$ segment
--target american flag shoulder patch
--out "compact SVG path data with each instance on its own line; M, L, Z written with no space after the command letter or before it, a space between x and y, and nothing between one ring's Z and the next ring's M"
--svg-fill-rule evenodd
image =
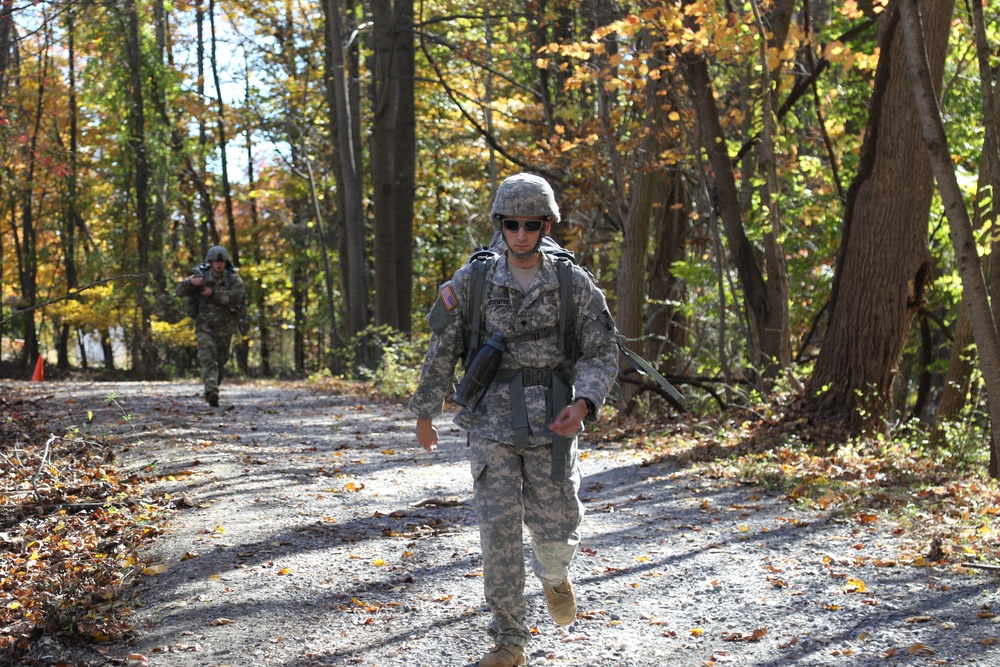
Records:
M451 286L450 282L444 284L441 288L439 294L442 302L447 310L450 311L456 307L458 303Z

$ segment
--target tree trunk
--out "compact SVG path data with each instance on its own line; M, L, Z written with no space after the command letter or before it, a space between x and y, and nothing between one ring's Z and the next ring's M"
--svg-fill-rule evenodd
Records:
M413 27L413 0L396 0L397 15L399 19L396 35L396 74L398 90L398 102L396 124L396 140L394 148L395 190L394 212L396 247L396 258L393 264L398 287L396 296L397 328L408 334L412 329L415 171L416 155L415 77L415 53Z
M137 274L149 271L151 257L150 240L151 231L148 211L149 165L146 146L143 83L143 74L138 12L133 0L126 0L126 35L125 40L129 77L129 146L132 153L134 168L133 181L137 227ZM157 367L156 351L152 343L151 322L152 309L149 301L147 289L141 289L137 294L139 316L133 336L132 361L134 369L143 377L148 377ZM143 280L144 287L149 280Z
M228 176L227 142L225 124L224 104L218 72L218 65L216 51L216 34L214 16L215 0L210 0L209 4L210 38L210 62L216 93L217 108L218 144L220 153L221 177L226 216L229 232L229 245L228 249L232 262L236 267L240 266L239 246L235 219L234 215L231 188Z
M714 177L711 182L714 187L719 213L722 220L729 248L729 254L738 274L753 325L752 338L748 343L750 350L750 360L754 368L758 367L764 353L760 343L771 339L768 333L773 309L769 307L767 285L751 244L743 226L741 205L732 166L716 105L705 56L690 55L686 64L687 74L694 98L701 144L705 147Z
M649 280L647 273L651 221L657 213L654 208L658 192L665 191L664 175L657 159L665 148L661 137L669 109L661 93L669 81L665 78L650 80L647 89L647 108L649 112L645 121L647 134L639 146L630 166L632 186L628 206L622 213L623 239L617 279L617 293L616 324L626 339L642 341L631 345L632 349L644 350L646 334L645 317L647 287ZM638 385L629 382L622 385L621 408L628 406L639 389ZM633 370L623 355L619 364L622 374ZM658 360L651 359L655 367Z
M199 184L199 196L202 216L200 242L201 257L206 256L209 246L219 244L220 240L215 222L214 199L207 186L207 153L208 137L205 120L201 112L197 114L198 133L198 168L194 175ZM204 0L195 0L196 20L196 44L197 76L196 88L198 99L202 104L202 109L209 108L206 102L204 62L205 58L204 19L205 12Z
M375 38L374 73L372 82L371 171L373 193L375 278L375 324L400 329L397 307L397 296L400 289L394 264L397 260L397 225L395 219L395 168L396 120L399 96L398 80L394 63L396 23L391 0L372 0L370 4L374 26Z
M918 112L918 118L934 175L944 204L973 333L980 359L980 366L986 387L991 426L990 476L999 478L1000 446L1000 339L990 306L988 292L972 226L955 173L935 90L935 80L931 72L922 23L933 26L941 17L928 13L926 20L922 21L918 0L899 0L898 5L906 51L909 75Z
M880 59L877 68L865 140L856 177L849 188L840 250L831 294L829 327L806 392L813 397L815 414L832 421L844 421L853 433L883 428L891 406L893 379L912 317L922 302L924 288L929 279L928 219L933 183L927 152L912 150L921 140L919 120L908 75L905 47L896 11L886 11L880 21ZM924 8L933 18L926 40L934 81L940 86L954 0L924 0Z
M68 159L68 173L65 180L66 193L63 210L62 231L61 237L67 292L73 292L78 286L78 281L76 261L76 230L83 225L78 208L77 188L78 176L77 161L78 139L78 113L75 59L75 22L76 6L68 6L66 13L68 112L69 116ZM64 324L60 330L58 356L58 369L69 370L69 348L70 328Z
M14 3L13 0L0 0L0 103L5 103L7 84L6 74L11 63L9 58L14 40L13 7Z
M671 182L664 186L659 199L656 220L656 243L650 273L649 298L653 305L647 328L651 339L646 348L647 359L660 362L671 373L679 372L680 350L686 349L689 340L687 320L672 303L684 303L683 284L670 273L673 263L685 257L685 249L690 226L688 214L691 208L686 194L684 178L679 174L671 171Z
M996 216L995 193L1000 192L1000 118L997 113L1000 108L1000 91L995 90L994 76L989 64L989 48L981 3L972 3L976 47L979 63L980 85L983 96L983 112L985 134L974 208L973 222L979 229L985 220ZM967 307L963 301L960 307L945 383L938 400L931 440L932 447L946 446L944 424L958 420L964 410L972 382L972 372L975 367L975 351L969 348L974 343ZM995 321L1000 317L1000 258L1000 241L994 240L990 257L990 278L989 291L992 296L993 317Z
M339 191L343 193L341 214L345 231L346 255L341 253L342 274L347 276L347 290L345 294L348 336L357 337L368 324L367 284L365 270L364 218L360 178L352 131L353 125L344 48L340 0L327 0L323 3L326 25L325 33L326 39L327 95L331 125L337 131L333 151L336 161L333 167Z
M34 119L30 140L21 147L21 157L25 166L23 182L20 189L21 231L20 256L22 259L20 277L23 304L25 308L33 308L37 302L38 259L36 246L37 240L37 230L34 218L34 191L39 139L40 135L49 59L48 53L50 30L46 22L44 47L39 56L39 75L37 93L35 100ZM24 341L25 365L30 369L35 363L40 354L36 327L35 312L34 309L25 315Z

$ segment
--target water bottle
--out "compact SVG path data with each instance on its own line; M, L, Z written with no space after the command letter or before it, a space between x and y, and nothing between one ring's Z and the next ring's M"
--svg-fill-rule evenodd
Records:
M453 400L456 404L474 411L479 405L498 369L503 355L504 348L503 335L499 332L494 332L477 353L465 374L454 395Z

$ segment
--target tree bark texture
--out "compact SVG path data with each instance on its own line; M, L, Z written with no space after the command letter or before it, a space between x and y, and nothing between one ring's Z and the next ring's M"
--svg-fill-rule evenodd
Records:
M343 222L346 252L341 252L341 273L347 275L345 299L347 315L347 332L350 337L357 336L368 324L367 289L365 275L364 217L360 179L353 134L352 106L350 102L343 36L342 6L340 0L327 0L323 3L326 24L327 72L328 99L333 101L330 109L331 123L336 129L334 148L336 162L333 166L338 188L343 193L341 214Z
M886 11L880 23L881 56L876 72L868 123L857 175L849 189L841 243L831 297L831 319L807 390L818 415L831 420L845 422L853 433L882 428L891 408L892 387L904 341L930 275L928 240L928 216L934 186L927 152L923 150L919 119L908 75L905 46L897 12ZM925 36L933 80L940 88L954 0L921 0L931 28Z
M399 19L397 23L395 68L398 88L398 101L394 163L394 219L396 226L396 258L393 264L399 287L396 296L396 308L399 330L410 333L412 326L413 290L414 210L416 158L415 67L415 49L413 27L413 0L395 0Z
M397 307L397 294L401 288L396 271L398 230L395 218L395 168L396 120L399 98L399 88L394 65L396 22L391 0L372 0L371 5L375 36L374 76L372 84L373 94L373 116L371 128L371 173L373 193L375 274L375 324L400 329Z

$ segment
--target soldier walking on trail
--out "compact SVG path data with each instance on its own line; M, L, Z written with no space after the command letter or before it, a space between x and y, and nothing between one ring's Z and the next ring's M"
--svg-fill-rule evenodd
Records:
M195 321L198 360L201 366L204 385L204 398L213 407L219 406L219 389L223 376L223 369L229 358L232 335L238 332L239 322L239 311L245 290L243 281L231 263L228 251L223 246L213 246L208 250L204 263L197 266L189 277L185 278L176 288L177 295L188 299L190 313Z
M427 318L432 334L417 390L409 402L416 419L416 439L426 451L436 450L439 435L431 420L442 413L443 402L453 386L456 362L469 352L470 342L490 338L481 348L500 360L494 376L484 379L486 392L458 413L454 422L468 431L476 513L480 529L485 597L493 616L490 630L495 646L479 660L480 667L509 667L525 664L524 649L531 637L526 619L523 525L531 536L533 573L540 580L550 615L558 625L571 625L577 614L576 595L568 571L578 544L583 508L578 496L581 476L577 463L577 436L585 419L594 421L617 374L617 353L613 323L603 294L581 267L556 266L562 261L542 251L542 240L561 218L552 189L542 177L523 173L506 179L497 190L490 216L506 244L487 270L483 294L474 294L473 263L465 264L443 286ZM479 371L480 363L466 358L467 376ZM483 313L484 328L473 321L478 307ZM564 296L572 311L559 310Z

